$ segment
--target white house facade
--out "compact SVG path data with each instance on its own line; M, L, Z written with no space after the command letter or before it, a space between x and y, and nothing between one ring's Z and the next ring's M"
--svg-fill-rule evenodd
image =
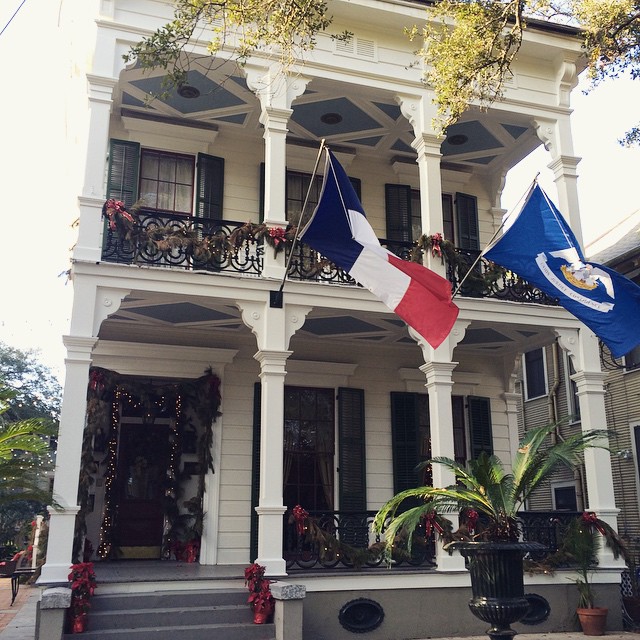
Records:
M330 530L352 545L372 543L367 527L377 509L397 491L416 484L415 464L431 455L467 460L487 449L509 463L518 446L520 393L516 393L516 375L522 354L557 342L572 365L583 430L605 426L605 398L597 338L571 315L511 273L490 277L490 267L482 261L454 299L461 312L444 344L434 350L377 299L312 250L291 240L306 199L308 215L317 201L321 175L312 176L321 140L334 152L356 187L369 221L383 245L409 260L418 240L441 234L455 247L454 256L439 253L432 241L417 259L456 285L502 222L501 193L508 170L543 143L557 188L557 203L580 240L577 165L571 137L569 96L582 67L580 42L569 28L531 24L503 99L486 111L472 109L442 137L432 126L435 107L403 28L426 20L428 3L397 0L330 1L333 25L298 65L284 71L267 55L255 55L241 68L224 51L213 61L202 38L191 49L186 85L160 98L162 70L148 72L122 60L131 46L172 18L172 3L162 0L87 0L74 20L80 72L74 83L81 109L73 127L82 170L78 195L79 231L72 258L73 310L67 345L66 372L54 491L61 508L51 509L49 544L40 584L66 584L70 563L84 556L99 565L144 559L161 563L193 560L201 566L243 568L255 561L267 567L267 576L306 585L305 630L314 638L350 636L338 622L338 610L357 593L382 603L388 639L483 632L471 615L444 615L451 598L466 607L468 576L461 557L444 552L437 540L426 545L422 555L391 569L376 565L359 570L300 546L291 512L296 505L336 525ZM586 506L615 527L617 514L609 452L595 448L585 455ZM532 588L557 603L545 629L566 629L575 588L562 576L530 577ZM604 547L597 580L615 602L621 567ZM412 600L427 595L431 614L421 623L407 622ZM347 42L329 37L346 29L354 34ZM448 484L451 479L435 468L433 482ZM109 199L124 203L125 212L105 206Z

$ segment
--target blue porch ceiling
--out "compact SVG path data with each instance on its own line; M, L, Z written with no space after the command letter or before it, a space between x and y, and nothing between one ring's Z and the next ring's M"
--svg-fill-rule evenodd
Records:
M417 153L411 146L414 136L411 126L402 115L393 95L367 87L313 79L303 94L292 105L293 112L289 124L289 137L317 143L323 138L330 144L352 147L387 157L389 161L398 156L414 159ZM163 93L162 76L149 75L138 68L123 72L116 96L116 104L130 111L207 123L215 122L219 127L240 128L262 135L259 102L235 67L226 73L223 65L215 69L191 69L187 75L187 84L195 97L185 97L173 89L168 95L148 100L151 95ZM480 113L476 112L450 127L441 146L441 153L446 161L483 171L501 167L501 157L507 158L510 167L540 143L526 118L514 114Z

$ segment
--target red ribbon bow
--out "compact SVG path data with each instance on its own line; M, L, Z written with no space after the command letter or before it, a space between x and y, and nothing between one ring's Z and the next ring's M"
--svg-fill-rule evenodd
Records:
M299 505L296 505L292 511L295 522L298 535L302 536L305 531L305 522L309 515L308 512Z

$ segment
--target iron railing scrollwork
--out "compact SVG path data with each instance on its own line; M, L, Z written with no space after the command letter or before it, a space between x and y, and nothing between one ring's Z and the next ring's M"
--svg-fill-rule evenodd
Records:
M528 302L552 306L557 306L559 301L548 296L542 291L511 271L503 268L488 260L482 258L476 263L481 251L455 248L456 260L446 260L447 266L447 276L455 291L462 281L459 294L464 297L485 297L520 302Z
M289 513L285 514L285 528L284 555L288 569L332 569L337 567L354 568L389 567L385 559L381 537L373 533L371 525L376 514L376 511L311 511L308 516L326 537L320 538L312 536L307 533L300 534ZM435 540L432 533L429 539L425 537L424 525L420 525L415 532L411 552L407 549L406 541L398 540L394 546L391 566L434 566L435 548Z
M103 261L110 262L215 272L232 272L259 277L263 270L264 238L253 235L247 223L191 217L162 212L152 212L141 210L135 213L135 225L124 235L106 223L102 255ZM447 276L454 292L462 281L461 297L487 297L505 300L552 305L558 305L556 301L512 272L497 266L483 258L473 267L479 251L456 249L454 254L444 257L447 267ZM288 268L287 275L289 279L358 286L350 275L304 243L296 242L292 250L290 242L285 247ZM414 259L416 247L414 243L381 239L381 244L402 259L408 261ZM472 272L463 280L473 265Z
M581 512L563 511L527 511L525 512L520 512L518 516L521 526L523 539L528 542L538 542L542 544L546 547L545 553L553 553L558 551L566 531L572 521L581 516Z
M242 227L246 223L183 216L167 213L138 211L136 215L136 225L127 238L123 237L107 225L103 244L102 259L108 262L219 272L234 272L257 276L261 274L264 249L263 242L247 233L238 247L229 241L234 231Z

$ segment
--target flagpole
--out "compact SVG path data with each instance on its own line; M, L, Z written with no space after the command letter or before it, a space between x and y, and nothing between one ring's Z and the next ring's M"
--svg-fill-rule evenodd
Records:
M538 171L531 184L515 206L502 221L500 225L493 235L492 237L485 247L479 254L460 281L452 295L452 299L458 294L462 286L468 277L479 262L485 252L492 244L505 225L509 218L516 209L520 203L524 200L524 204L519 208L523 208L531 194L531 193L537 182L540 173Z
M283 279L277 292L272 292L271 303L271 307L282 307L282 293L297 241L298 241L302 220L309 201L311 190L312 189L322 153L325 148L325 140L324 137L321 141L314 167L300 215L286 263Z

